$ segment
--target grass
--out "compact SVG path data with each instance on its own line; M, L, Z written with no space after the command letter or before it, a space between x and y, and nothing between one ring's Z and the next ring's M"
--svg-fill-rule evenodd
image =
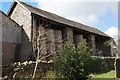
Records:
M93 77L91 78L115 78L115 70L111 70L110 72L99 74L95 74L93 75L94 74L89 75Z
M112 71L105 73L101 73L100 75L100 73L88 75L91 76L92 79L90 80L95 80L97 77L97 80L102 79L100 78L104 78L106 80L105 78L110 78L108 80L111 78L115 78L115 70L110 70ZM50 71L46 72L46 73L41 75L40 73L36 73L35 79L36 78L49 78L47 79L52 78L57 78L56 74L55 76L55 71ZM32 73L31 75L26 73L26 75L24 72L22 73L23 72L19 73L16 75L16 78L27 78L25 79L29 78L32 78Z

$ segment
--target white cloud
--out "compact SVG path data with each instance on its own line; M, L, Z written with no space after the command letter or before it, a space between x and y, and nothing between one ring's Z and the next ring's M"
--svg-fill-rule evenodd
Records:
M97 24L99 21L99 16L106 14L107 10L109 10L113 12L115 12L116 9L117 11L117 3L103 2L105 1L98 2L96 2L101 0L94 1L96 0L84 0L86 1L82 0L34 0L37 1L39 8L41 8L42 9L56 14L69 19L74 20L78 22L83 23L87 25L93 26ZM116 0L112 0L110 1L114 1Z
M90 15L88 16L78 16L66 17L65 18L72 20L77 21L84 24L92 25L98 23L98 17L94 15Z
M120 37L120 34L118 35L118 29L119 28L117 28L113 26L114 27L112 27L105 31L106 34L113 38L114 38L114 39L117 44L118 38L118 36Z

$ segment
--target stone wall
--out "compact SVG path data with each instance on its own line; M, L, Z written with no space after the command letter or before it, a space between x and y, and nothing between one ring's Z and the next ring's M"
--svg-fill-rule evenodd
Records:
M98 40L97 38L96 45L96 51L97 55L102 54L100 55L107 56L112 56L111 53L111 45L110 40L106 40L106 39L99 38Z
M22 7L21 5L17 4L10 17L14 20L22 27L23 27L22 32L22 38L21 47L21 51L20 49L21 53L19 55L19 60L22 61L30 60L32 56L32 49L31 34L31 20L32 20L30 12Z
M1 22L0 22L0 26L2 30L2 36L1 35L2 39L0 40L0 42L21 43L21 27L17 24L14 21L7 17L6 15L0 12L0 14L2 14L2 20L0 20ZM2 41L1 41L2 40Z
M33 30L34 28L33 33L35 33L37 31L36 35L34 35L33 36L33 41L37 41L37 44L39 41L39 46L42 46L44 51L43 53L41 52L40 51L40 56L42 53L42 57L47 56L47 57L42 60L48 60L46 61L53 60L53 54L56 53L58 54L59 47L62 47L63 43L63 38L62 40L63 36L62 38L63 34L62 36L62 30L58 30L50 28L44 28L46 27L41 24L38 26L34 24L33 23L34 26ZM40 41L35 40L35 36L36 36L36 38L37 40L39 36L40 38L39 33L39 32L43 35L44 34L43 38L41 35L41 39L44 39L44 43L42 42L43 40L38 40ZM36 51L33 53L36 53L37 55ZM35 21L37 20L33 20ZM34 23L36 22L32 22ZM38 52L38 49L37 50Z
M21 26L22 26L26 33L27 33L29 40L31 40L31 19L32 21L30 12L27 11L29 10L24 9L21 5L17 4L17 5L13 11L10 17L17 23Z
M89 35L91 36L91 40L92 50L92 55L95 55L96 53L96 44L95 39L95 35L91 34L93 35Z
M73 42L73 29L69 27L66 26L63 31L63 35L64 41L71 42Z
M33 49L34 52L33 53L37 56L35 56L37 59L39 53L40 58L39 56L39 58L43 60L46 60L45 55L46 57L47 51L46 45L47 47L46 42L46 31L44 27L42 26L37 26L39 27L34 33L33 44L34 42Z
M7 64L12 63L15 61L15 57L16 49L17 45L16 47L17 44L15 44L7 42L2 42L2 63L3 65Z
M7 64L12 63L15 61L15 54L18 46L16 45L21 43L21 27L12 20L5 15L4 13L0 12L0 15L2 15L2 19L0 21L0 27L2 30L2 37L1 35L2 39L0 41L0 46L2 46L2 50L0 50L1 55L2 53L1 59L2 57L2 63L3 65Z
M83 39L83 35L79 34L81 35L76 34L78 35L74 35L74 41L77 45L79 42L83 43L84 42Z
M92 49L92 53L90 53L94 56L96 56L97 52L96 54L96 38L94 34L90 34L88 35L87 36L87 42L90 49Z
M62 30L56 30L54 31L55 39L55 50L57 54L59 54L58 50L59 52L59 49L63 47L63 42L62 35L63 37L62 32Z
M47 49L47 55L49 55L55 53L55 41L54 30L52 29L46 29L46 35L47 41L46 39ZM54 57L52 55L47 58L48 61L52 59Z

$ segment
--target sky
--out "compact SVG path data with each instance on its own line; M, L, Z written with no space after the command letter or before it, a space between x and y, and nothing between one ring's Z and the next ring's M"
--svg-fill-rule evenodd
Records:
M20 0L23 1L31 5L47 11L50 12L54 13L65 18L76 21L83 24L93 27L94 27L102 31L103 32L104 32L110 36L114 38L117 38L118 36L118 1L120 0ZM2 4L1 9L4 13L8 13L7 12L9 9L13 1L14 0L2 0L0 4Z

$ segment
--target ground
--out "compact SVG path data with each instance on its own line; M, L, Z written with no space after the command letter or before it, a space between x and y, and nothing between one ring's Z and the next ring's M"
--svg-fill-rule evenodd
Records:
M115 70L111 70L111 71L106 73L98 74L95 75L91 74L92 78L115 78Z

